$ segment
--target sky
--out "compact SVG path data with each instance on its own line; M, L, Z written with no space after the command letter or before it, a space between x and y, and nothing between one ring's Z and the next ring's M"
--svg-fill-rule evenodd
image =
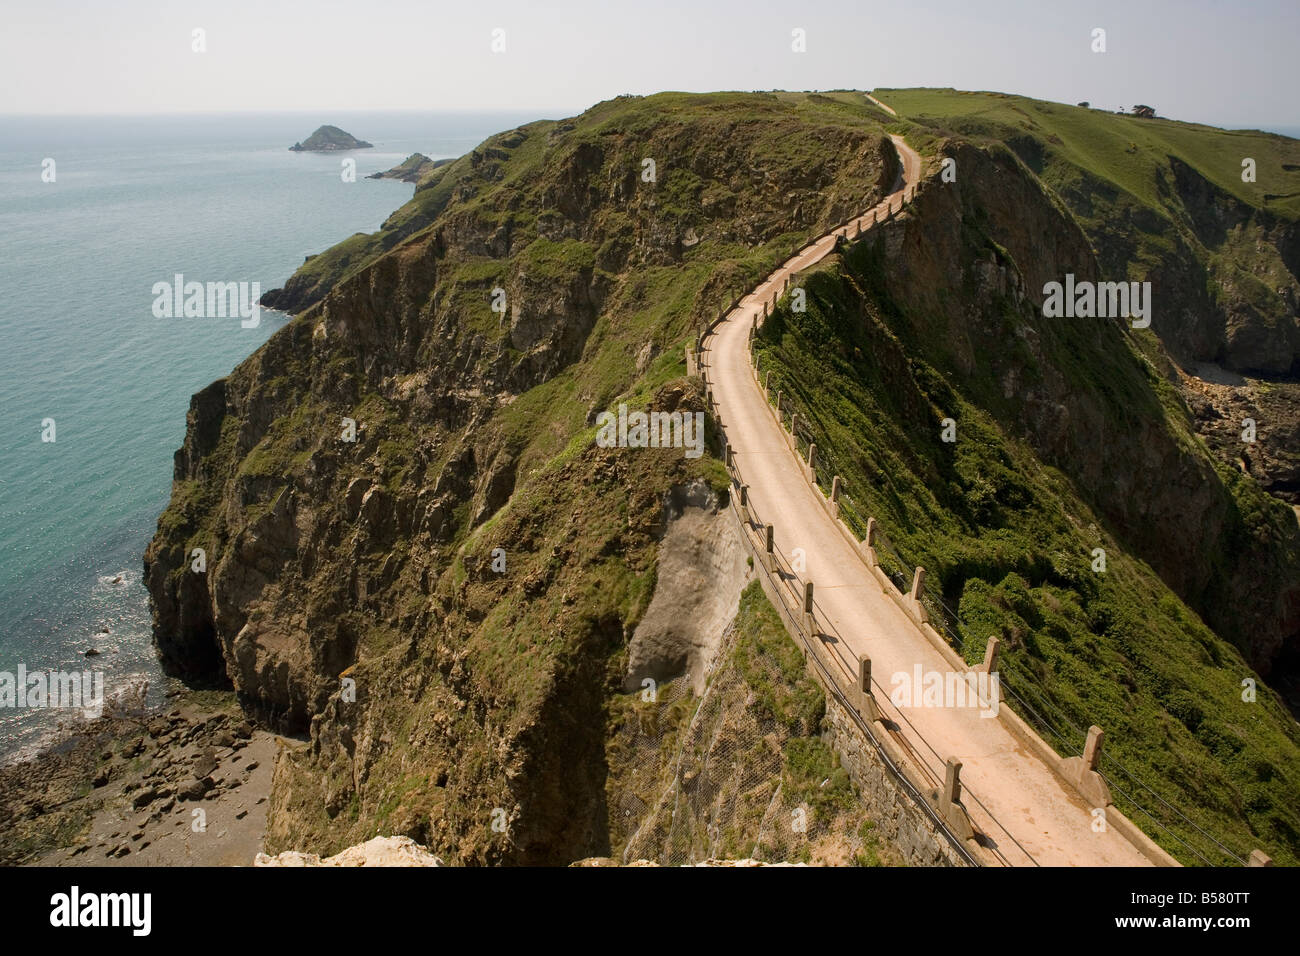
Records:
M567 115L619 94L711 90L822 89L933 86L1006 92L1112 109L1150 103L1162 116L1234 127L1300 127L1299 1L1295 0L1096 0L935 0L931 2L841 0L606 0L602 2L353 0L44 0L9 3L0 15L0 113L71 114L355 110L524 110L550 117ZM1094 29L1105 30L1105 52L1094 52ZM794 30L804 30L806 51L792 50ZM204 51L195 51L194 30L203 30Z

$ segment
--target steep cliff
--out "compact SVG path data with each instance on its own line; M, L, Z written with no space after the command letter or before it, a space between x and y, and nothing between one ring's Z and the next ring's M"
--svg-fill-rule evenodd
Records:
M932 170L955 158L957 181L932 178L906 213L805 277L807 312L778 309L759 336L760 363L800 416L829 475L840 475L854 515L878 519L882 559L906 588L915 564L926 567L934 618L945 622L969 661L979 661L990 636L1002 640L1001 672L1008 699L1063 755L1078 754L1090 723L1107 732L1106 770L1127 813L1149 821L1140 807L1156 806L1160 825L1148 831L1188 863L1226 859L1196 827L1221 836L1242 857L1257 840L1288 861L1300 851L1300 731L1259 674L1284 676L1300 634L1300 532L1290 508L1269 497L1252 479L1216 460L1199 438L1158 339L1117 319L1043 317L1041 289L1070 272L1083 282L1105 274L1087 237L1060 198L1007 146L948 137L930 142ZM1254 681L1259 696L1245 700L1242 681ZM1168 811L1161 799L1185 813L1194 825Z
M1135 333L1116 320L1043 320L1040 289L1048 279L1162 275L1186 252L1188 289L1209 274L1202 240L1164 247L1199 188L1188 172L1130 182L1138 238L1126 254L1117 206L1080 212L1112 195L1104 163L1070 161L1095 177L1071 193L1049 133L893 119L856 93L621 96L570 120L523 125L424 175L412 199L373 235L358 235L309 260L267 303L299 314L229 376L194 396L170 502L145 558L159 652L170 671L232 685L250 714L305 741L277 763L267 848L330 853L382 833L407 835L452 863L559 863L594 856L742 853L871 859L869 827L817 736L819 719L792 672L746 666L765 643L762 616L750 605L725 641L717 629L732 600L696 601L666 587L685 580L675 501L725 495L724 471L710 454L594 447L596 414L618 406L701 412L700 383L686 378L681 347L732 298L802 242L875 203L898 172L882 123L908 132L938 170L941 155L957 159L957 183L930 183L905 215L807 277L809 311L776 314L760 342L766 364L819 432L819 453L907 558L883 549L895 572L924 563L972 660L990 635L1003 638L1008 685L1024 694L1044 735L1064 753L1076 752L1089 721L1107 728L1109 750L1147 786L1242 851L1256 841L1284 861L1300 853L1296 724L1265 684L1247 710L1242 679L1283 681L1296 657L1300 554L1295 517L1246 473L1285 460L1286 427L1264 414L1271 457L1224 463L1197 433L1177 363L1205 354L1255 373L1291 333L1272 303L1224 308L1189 291L1176 308L1196 313L1195 334ZM835 781L819 811L816 847L770 825L819 801L808 780ZM694 556L705 588L736 570L726 549ZM1287 227L1255 215L1243 236L1268 236L1287 265ZM647 674L673 690L647 704L635 688ZM655 598L702 618L675 630ZM1159 829L1152 833L1192 863L1207 845L1190 852ZM939 439L942 418L956 420L959 441ZM1099 546L1110 562L1104 575L1089 568ZM1214 265L1221 288L1245 281ZM1239 203L1252 198L1203 177Z
M739 286L758 277L789 249L875 201L894 177L894 155L862 96L668 95L605 102L571 121L536 123L493 137L467 156L433 171L378 235L356 237L305 264L274 304L303 311L233 373L194 397L171 499L145 560L157 645L168 668L198 679L228 679L251 714L309 741L277 767L270 846L328 852L383 830L410 836L458 862L561 862L610 852L606 783L611 699L624 690L629 640L652 595L667 495L698 480L724 488L717 461L685 457L682 449L596 449L594 416L618 403L687 413L703 409L698 387L685 379L681 347ZM194 548L206 550L206 571L193 571Z
M1300 504L1300 290L1300 141L1258 131L1221 129L1160 119L1150 120L1002 94L933 90L879 91L921 138L957 134L970 141L998 141L1009 147L1068 210L1092 244L1103 279L1151 281L1154 307L1151 327L1173 364L1169 377L1179 383L1185 400L1195 411L1195 427L1222 461L1255 477L1266 490L1292 504ZM1243 420L1255 422L1255 442L1242 443Z

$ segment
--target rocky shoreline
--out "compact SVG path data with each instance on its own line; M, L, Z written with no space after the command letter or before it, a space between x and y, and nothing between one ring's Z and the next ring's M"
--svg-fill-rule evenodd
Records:
M249 865L262 849L273 767L283 739L253 727L241 714L232 692L172 691L163 709L151 712L115 712L76 727L69 736L32 759L0 770L0 865Z

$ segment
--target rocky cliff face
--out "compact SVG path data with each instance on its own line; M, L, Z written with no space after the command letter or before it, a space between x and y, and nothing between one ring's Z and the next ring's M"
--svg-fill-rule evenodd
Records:
M684 460L680 450L599 452L587 438L595 414L619 398L665 410L699 411L702 397L683 379L679 344L724 304L730 288L755 277L796 243L872 203L892 177L883 133L851 102L729 95L618 100L563 123L539 123L503 134L434 174L373 242L349 242L304 266L305 280L287 303L307 308L229 376L195 396L176 463L173 497L144 559L159 651L168 668L196 679L229 680L250 713L309 742L277 767L271 848L343 847L383 825L464 862L560 862L609 851L604 789L607 698L624 680L628 639L650 596L666 492L702 477L717 484L716 462ZM194 548L206 551L206 571L193 571Z
M1154 260L1145 273L1156 292L1157 317L1152 326L1178 370L1184 400L1193 408L1196 429L1221 459L1257 479L1267 491L1292 504L1300 504L1300 435L1296 411L1300 404L1300 223L1243 201L1211 181L1178 156L1169 155L1167 170L1159 181L1160 192L1174 214L1169 219L1133 211L1125 217L1101 216L1089 229L1106 277L1126 276L1133 254ZM1244 443L1238 438L1247 417L1256 423L1256 442Z
M1181 398L1174 364L1157 352L1150 360L1135 356L1122 320L1045 318L1041 315L1043 285L1073 272L1079 282L1105 276L1088 239L1069 214L1007 150L953 142L941 152L956 157L963 176L953 189L930 188L918 200L915 217L893 232L887 252L886 289L910 313L961 315L947 325L943 349L960 378L1013 432L1027 439L1044 461L1065 473L1125 546L1148 563L1209 625L1241 648L1254 667L1267 676L1278 659L1300 644L1300 530L1285 509L1237 495L1238 476L1219 465L1193 441L1197 420ZM972 225L994 241L980 258L962 264ZM963 276L959 290L948 277Z
M1291 504L1300 503L1295 483L1300 457L1294 425L1300 382L1300 141L1250 130L1222 130L1162 120L1142 120L1003 94L932 90L891 91L886 98L924 133L942 136L955 132L975 141L1001 141L1058 198L1089 238L1103 279L1149 281L1153 292L1152 335L1158 337L1182 384L1184 400L1196 410L1196 428L1220 460L1255 477L1266 490ZM1238 439L1244 418L1252 418L1263 437L1249 444Z
M1293 512L1238 469L1218 461L1197 435L1176 367L1156 338L1117 319L1044 317L1042 285L1072 273L1082 282L1104 275L1088 237L1064 203L1006 146L951 138L934 142L931 159L956 158L957 181L929 180L901 216L876 228L805 277L807 311L778 308L758 336L759 362L795 408L829 473L838 475L861 534L868 516L877 519L878 551L888 570L906 583L916 565L926 568L930 610L971 664L979 661L989 638L1000 640L999 668L1009 700L1062 754L1077 753L1091 723L1106 730L1108 770L1134 786L1126 771L1196 823L1168 814L1151 835L1195 862L1170 829L1209 858L1220 851L1195 828L1217 834L1241 851L1260 838L1288 859L1300 852L1294 788L1285 769L1300 759L1296 722L1272 688L1286 692L1300 638L1300 533ZM1247 705L1242 690L1246 678L1262 692ZM1139 815L1151 799L1120 807ZM955 442L941 437L951 418Z

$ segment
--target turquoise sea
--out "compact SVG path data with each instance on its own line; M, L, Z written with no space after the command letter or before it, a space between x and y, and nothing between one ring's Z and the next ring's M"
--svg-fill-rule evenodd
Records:
M0 117L0 672L100 669L108 692L148 679L152 701L166 688L151 649L147 593L141 585L142 554L169 494L173 454L183 439L189 397L254 351L288 317L265 309L258 328L243 329L238 318L154 318L152 286L182 272L187 281L260 282L262 292L281 285L305 258L358 231L374 231L414 190L408 183L364 179L418 151L435 158L461 155L493 133L538 117L513 114L341 113L104 117ZM47 740L66 711L0 707L0 759L26 754ZM293 153L287 148L329 122L375 146L345 154ZM343 157L356 159L356 182L342 181ZM42 441L45 419L54 419L54 442ZM46 159L54 160L54 182L41 179Z

